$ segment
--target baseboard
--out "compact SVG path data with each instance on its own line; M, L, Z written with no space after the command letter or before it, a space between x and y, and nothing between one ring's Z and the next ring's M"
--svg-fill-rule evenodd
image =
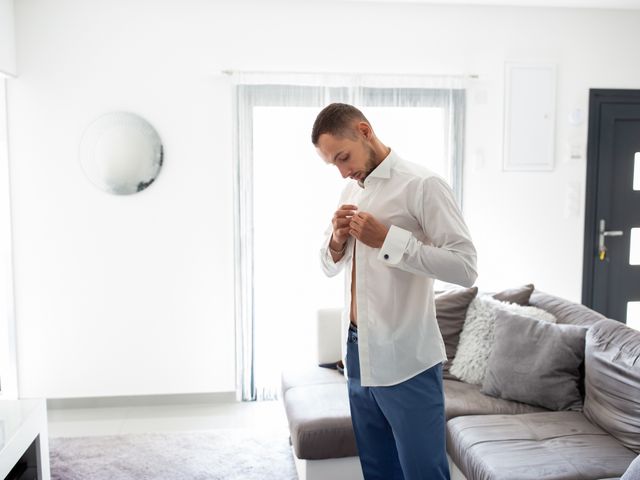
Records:
M155 395L92 397L47 399L47 409L96 408L140 406L175 405L205 404L216 403L231 403L237 401L236 392L216 392L212 393L175 394Z

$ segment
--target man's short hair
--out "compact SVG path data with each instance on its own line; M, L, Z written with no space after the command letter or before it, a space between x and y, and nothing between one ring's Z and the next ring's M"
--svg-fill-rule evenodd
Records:
M318 115L313 125L311 138L314 145L317 145L319 137L323 134L327 133L339 137L345 137L356 138L356 133L354 127L354 122L364 121L369 123L367 119L361 111L352 105L341 103L332 103L324 108Z

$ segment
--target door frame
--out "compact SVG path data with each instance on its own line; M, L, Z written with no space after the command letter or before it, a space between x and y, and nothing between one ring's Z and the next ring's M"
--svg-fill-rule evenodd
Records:
M600 113L603 104L615 103L626 104L640 104L640 90L632 89L589 89L589 107L586 186L584 238L582 295L582 303L588 307L593 307L593 294L594 274L598 236L597 232L598 220L596 216L598 200L597 195L599 150L600 146L600 130L601 120Z

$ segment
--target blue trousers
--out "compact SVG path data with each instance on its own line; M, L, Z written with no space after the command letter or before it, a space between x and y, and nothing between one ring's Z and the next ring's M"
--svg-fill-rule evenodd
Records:
M397 385L382 387L361 387L357 337L357 330L349 330L346 359L351 416L361 464L365 480L449 480L450 476L446 454L444 396L442 378L442 363L437 365Z

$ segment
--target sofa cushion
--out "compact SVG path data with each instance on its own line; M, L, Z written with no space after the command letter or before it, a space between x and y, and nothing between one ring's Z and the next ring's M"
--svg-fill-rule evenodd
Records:
M557 319L557 323L579 325L589 327L601 320L607 318L584 305L578 304L537 290L532 293L528 304L544 310L554 315Z
M585 388L586 392L584 412L587 417L619 440L622 444L636 452L640 451L640 333L615 320L604 319L597 323L588 330L586 339L585 360Z
M535 288L533 284L528 284L523 286L509 289L499 292L493 295L493 299L494 298L500 301L518 304L518 305L525 306L529 305L530 297Z
M501 310L497 315L495 327L495 341L488 362L488 366L481 392L493 396L540 406L552 410L581 410L583 402L579 387L580 381L579 367L583 363L586 327L572 325L558 325L525 317Z
M310 375L296 386L289 386L284 392L283 397L293 448L299 459L318 459L343 457L358 455L351 421L347 387L346 382L306 383L314 376ZM444 380L446 419L461 415L510 414L545 411L541 408L520 403L491 397L480 393L480 387L455 380ZM315 378L321 382L328 377L320 376ZM320 371L325 369L315 368Z
M469 415L498 414L514 414L546 411L546 409L513 401L496 398L486 395L480 392L480 386L459 381L453 380L444 380L446 418L450 419L458 416Z
M312 385L331 383L346 383L345 377L337 370L317 367L301 368L297 369L293 368L283 371L281 377L282 392L284 393L288 390L293 387Z
M599 479L621 476L635 457L634 453L620 444L617 440L592 423L580 412L545 412L517 415L489 415L457 417L447 422L447 439L448 451L452 459L467 478L493 480L552 480Z
M322 459L355 456L357 452L354 433L351 421L347 387L346 382L302 386L289 388L284 395L284 403L289 426L291 440L296 456L301 459Z
M478 290L477 286L472 288L458 289L445 291L437 294L435 298L436 315L438 323L445 345L446 353L448 361L443 365L443 378L456 378L449 371L451 363L455 357L459 341L460 333L464 325L466 313L470 303L476 297Z
M489 296L478 296L471 303L468 309L457 352L451 367L451 373L465 382L477 384L482 384L485 376L488 360L494 341L495 318L499 311L507 311L555 323L555 317L547 312L530 306L523 306L499 301Z

